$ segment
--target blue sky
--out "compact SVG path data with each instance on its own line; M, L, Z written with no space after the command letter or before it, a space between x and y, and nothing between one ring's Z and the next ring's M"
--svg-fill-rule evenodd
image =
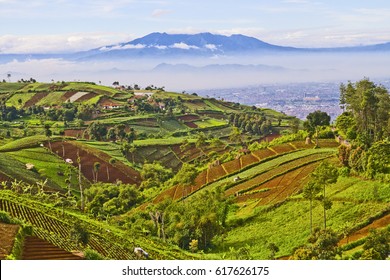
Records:
M120 42L128 41L152 32L187 33L209 32L228 35L239 33L255 37L270 43L288 46L307 47L320 47L362 45L390 42L390 2L377 0L362 1L320 0L213 0L182 1L176 0L78 0L74 1L54 0L49 1L43 0L0 0L0 53L48 52L84 50Z

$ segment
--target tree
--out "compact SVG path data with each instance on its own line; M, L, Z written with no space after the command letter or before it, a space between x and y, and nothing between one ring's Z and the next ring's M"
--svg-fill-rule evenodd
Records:
M317 197L318 199L318 195L321 190L321 186L318 184L317 184L312 180L310 180L304 188L303 191L303 197L310 200L310 230L311 234L313 233L313 229L312 212L312 206L313 202Z
M154 187L159 187L168 180L173 177L173 173L172 170L163 166L159 163L157 162L153 162L155 163L146 163L144 164L140 173L142 179L141 188L145 188L146 189Z
M107 177L107 181L111 180L110 179L109 169L109 165L106 165ZM116 163L116 159L114 158L110 158L109 163L110 165L114 165Z
M74 241L76 245L83 244L81 245L85 246L88 244L89 238L89 232L79 223L75 223L69 233L70 237L70 239Z
M353 118L354 123L356 124L357 142L367 148L369 148L374 142L389 136L390 132L389 122L390 116L388 113L390 110L390 96L388 90L383 86L377 86L367 78L366 78L354 83L349 82L347 85L341 84L340 89L340 104Z
M319 110L316 111L308 114L304 123L304 127L312 136L315 132L316 136L316 144L318 147L318 130L320 126L330 125L330 116L325 112L323 112Z
M340 256L340 251L338 247L339 236L331 229L323 229L321 230L317 228L309 238L308 240L309 244L300 247L296 249L290 259L297 260L334 260L338 254Z
M377 174L381 174L385 175L390 173L390 141L387 140L383 141L375 142L368 151L367 154L368 158L367 159L367 174L369 178L374 178Z
M371 230L369 235L366 240L363 246L364 251L360 259L365 259L384 260L389 257L390 251L390 229L388 228L380 231L378 230Z
M98 173L101 165L100 162L95 162L93 166L93 171L95 184L98 180Z
M82 184L81 165L81 159L79 154L79 150L77 150L77 154L78 172L78 179L80 194L80 207L82 212L84 212L85 205L84 196L84 192Z
M50 130L50 126L49 124L45 124L44 129L45 127L45 136L48 138L48 142L50 150L52 151L51 143L50 138L52 135L52 131Z
M111 127L108 131L106 137L109 140L113 142L115 142L117 137L116 133L115 128Z
M332 184L337 182L338 176L338 171L336 167L331 164L327 161L323 161L315 170L312 174L311 177L314 182L314 184L316 184L322 188L322 195L320 198L322 202L323 206L324 229L326 229L326 210L330 209L332 205L332 203L326 196L326 187Z

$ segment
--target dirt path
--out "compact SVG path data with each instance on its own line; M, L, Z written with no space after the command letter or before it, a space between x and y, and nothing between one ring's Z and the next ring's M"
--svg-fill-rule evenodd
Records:
M339 245L342 246L352 242L356 241L365 237L368 235L370 230L372 229L376 229L383 228L389 225L390 223L390 214L387 215L377 220L365 227L353 233L348 237L343 239L339 242Z

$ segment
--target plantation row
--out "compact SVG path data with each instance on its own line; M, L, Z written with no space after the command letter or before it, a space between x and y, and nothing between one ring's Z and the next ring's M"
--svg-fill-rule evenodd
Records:
M80 248L77 244L73 244L70 239L70 235L71 225L61 221L42 212L13 201L2 199L0 201L0 210L8 212L11 216L32 224L34 228L34 232L37 237L44 239L61 248L67 251L80 250ZM90 248L98 252L105 257L115 259L131 259L135 257L131 254L131 249L127 250L116 244L113 239L107 240L93 233L90 233L90 238L88 244Z
M221 165L212 166L199 174L195 180L194 184L190 186L177 185L163 192L154 199L153 203L159 203L165 198L171 198L175 200L184 198L203 188L215 188L222 185L226 190L226 195L232 195L236 193L243 193L249 191L270 180L277 176L282 175L299 167L304 166L313 162L320 161L334 154L335 149L331 148L315 149L296 150L290 145L287 144L275 150L285 151L285 154L278 154L270 149L264 149L255 152L258 160L247 165L242 168L238 163L241 159L236 159ZM235 164L238 169L231 169ZM237 184L235 178L240 178ZM250 154L242 157L253 156Z
M0 201L0 210L8 212L11 216L22 220L32 225L34 230L34 235L55 245L69 252L74 251L82 251L80 245L74 243L70 237L70 232L74 224L78 221L84 226L89 233L89 240L86 246L96 251L106 258L121 260L129 260L137 258L133 252L133 247L143 247L149 254L150 258L155 259L181 259L185 258L181 252L174 250L166 251L165 245L158 244L151 240L146 238L139 238L135 240L132 236L125 235L124 232L115 232L105 229L105 225L95 222L91 223L90 221L82 220L74 216L53 208L49 208L33 201L24 199L23 196L16 196L8 191L3 191Z

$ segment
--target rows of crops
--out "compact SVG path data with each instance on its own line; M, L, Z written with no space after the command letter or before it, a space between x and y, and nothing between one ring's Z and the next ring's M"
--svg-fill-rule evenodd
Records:
M241 193L249 191L259 185L260 185L276 176L284 174L301 166L316 161L321 160L332 154L328 152L318 153L309 155L297 158L291 161L286 162L282 162L278 166L276 160L273 165L269 166L269 168L267 164L268 169L259 170L259 174L231 188L229 188L226 192L227 195L231 195L235 193Z
M35 209L10 200L0 199L0 210L8 212L12 216L32 224L34 228L34 232L38 237L48 241L53 244L67 251L80 250L80 249L77 245L70 241L69 233L72 226L70 222L66 223ZM94 233L90 233L90 239L88 245L90 247L104 256L114 259L130 259L133 257L130 251L124 249L111 240L109 242L102 237Z

